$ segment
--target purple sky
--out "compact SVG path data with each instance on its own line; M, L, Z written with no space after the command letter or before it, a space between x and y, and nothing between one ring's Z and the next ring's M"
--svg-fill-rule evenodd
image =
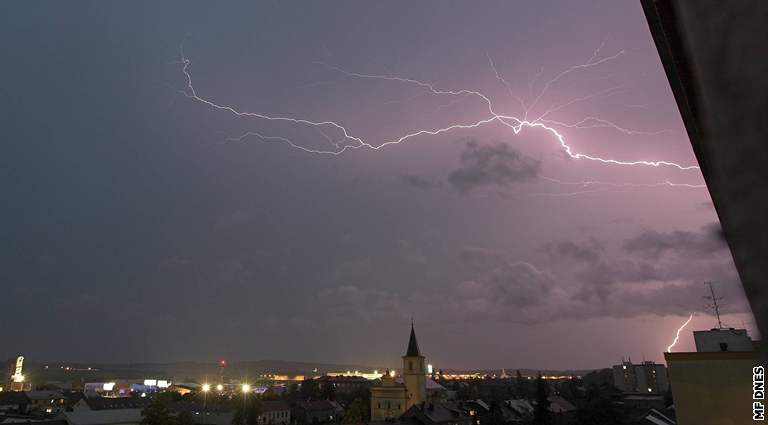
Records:
M272 358L395 366L405 346L410 318L414 317L422 350L436 367L588 368L608 366L625 356L658 360L690 312L698 311L675 350L693 350L691 331L715 325L702 300L708 279L726 299L726 324L756 330L699 170L671 166L623 165L572 157L578 154L623 162L668 161L685 167L697 165L638 2L604 1L577 4L564 1L525 3L386 2L375 5L344 2L289 6L279 2L231 5L130 3L33 6L3 4L0 17L0 43L8 58L0 71L0 113L5 118L0 186L10 205L0 213L2 272L3 355L23 352L32 360L156 361ZM500 119L469 128L419 135L379 148L408 134L494 118L479 93L488 98ZM237 116L201 100L267 116L336 123L322 124ZM179 57L181 44L198 99L192 98ZM549 126L513 128L525 115L531 123ZM431 84L432 90L476 93L436 94L413 80ZM573 150L567 156L553 131Z

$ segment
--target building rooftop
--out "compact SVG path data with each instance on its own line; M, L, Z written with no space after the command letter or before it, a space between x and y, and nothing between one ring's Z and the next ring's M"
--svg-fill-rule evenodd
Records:
M445 389L445 387L444 387L435 381L429 378L426 378L426 389L429 390L438 390ZM404 385L404 382L403 377L398 377L394 379L394 383Z
M0 393L0 406L5 405L13 405L26 404L30 403L30 399L29 399L24 392L12 391L4 391Z
M331 410L337 407L331 402L327 400L309 400L307 401L301 401L297 403L297 407L307 411L326 410Z
M549 410L556 413L561 413L568 412L576 410L576 406L564 398L560 396L549 396L548 399L550 403Z
M151 399L147 398L133 397L85 397L84 401L92 411L120 409L142 409L151 403Z
M453 422L457 420L470 418L461 409L454 408L442 403L430 403L427 402L412 406L401 415L401 420L415 419L417 421L424 424Z
M79 411L63 412L65 418L70 425L105 425L135 423L140 423L142 419L142 409L113 409L111 410L83 410Z
M260 402L262 412L267 413L265 412L281 411L290 410L290 407L287 402L280 400L265 400Z

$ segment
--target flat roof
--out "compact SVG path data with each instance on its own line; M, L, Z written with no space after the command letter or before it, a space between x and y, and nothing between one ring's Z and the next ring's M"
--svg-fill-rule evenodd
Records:
M700 360L756 360L758 356L758 353L753 351L720 351L718 352L686 352L664 353L665 360L668 362L673 361Z

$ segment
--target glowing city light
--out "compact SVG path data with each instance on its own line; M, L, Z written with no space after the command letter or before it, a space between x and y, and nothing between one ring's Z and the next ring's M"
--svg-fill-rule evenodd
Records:
M220 392L223 391L224 387L222 384L218 384L216 387L216 390Z
M251 386L248 384L242 384L241 389L243 393L249 393L251 389Z
M211 388L209 384L208 385L207 383L202 385L202 391L205 392L209 392Z

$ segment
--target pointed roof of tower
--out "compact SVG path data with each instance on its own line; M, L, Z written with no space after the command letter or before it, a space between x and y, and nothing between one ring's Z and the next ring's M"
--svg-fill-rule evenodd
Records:
M413 320L411 324L411 329L409 341L407 351L405 357L419 357L421 356L416 337L413 322Z

